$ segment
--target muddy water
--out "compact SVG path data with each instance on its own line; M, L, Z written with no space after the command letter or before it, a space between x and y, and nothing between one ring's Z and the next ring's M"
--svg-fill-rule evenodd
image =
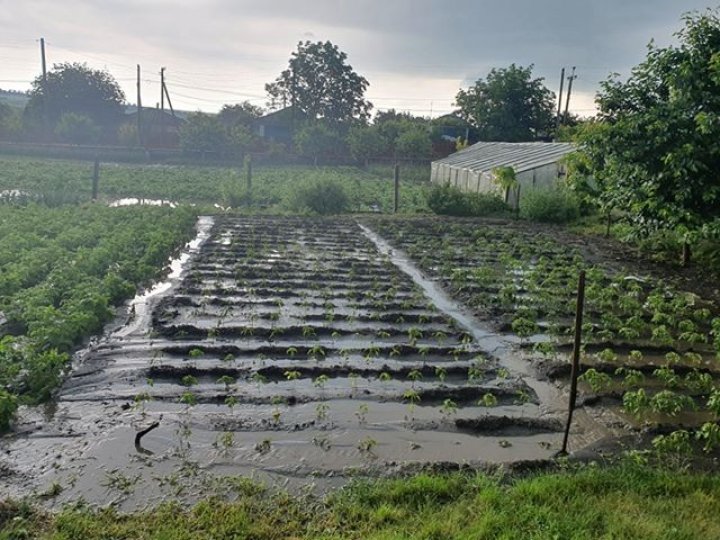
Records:
M228 494L223 475L245 475L282 485L301 486L313 482L326 489L357 475L381 475L411 464L444 462L477 465L549 458L560 448L563 402L561 389L536 379L519 356L513 339L492 333L418 271L410 260L368 229L343 219L202 217L196 238L175 264L169 279L131 302L129 323L113 331L78 358L76 369L63 388L53 411L24 410L18 435L5 441L7 474L0 477L0 487L14 495L40 492L57 482L63 491L49 501L50 505L79 498L128 510L169 499L191 500L204 494ZM592 419L579 414L572 440L576 447L591 443L605 434ZM135 446L135 433L154 422L160 423Z

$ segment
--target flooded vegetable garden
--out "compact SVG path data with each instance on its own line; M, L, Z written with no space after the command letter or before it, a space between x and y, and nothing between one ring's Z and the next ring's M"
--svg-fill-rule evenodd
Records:
M310 478L332 485L354 475L380 475L428 464L481 465L548 459L559 451L567 405L566 388L575 281L580 268L588 268L588 296L582 393L569 444L575 451L634 434L650 421L658 431L705 426L718 415L711 402L718 391L712 325L713 301L680 292L650 277L629 275L552 236L511 223L433 219L262 217L201 218L198 237L177 263L171 280L133 302L128 320L78 356L75 369L46 418L24 417L25 433L11 447L17 469L28 471L27 488L59 482L68 488L63 498L91 493L93 500L138 505L148 498L190 497L208 489L207 476L244 474L286 483Z

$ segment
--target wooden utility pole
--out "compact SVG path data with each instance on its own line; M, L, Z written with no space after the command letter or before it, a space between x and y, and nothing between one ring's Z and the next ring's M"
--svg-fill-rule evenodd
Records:
M160 71L161 85L160 105L161 113L161 119L162 117L162 113L164 113L164 94L165 96L164 89L165 89L164 76L165 67L162 67Z
M562 103L563 92L565 76L565 69L564 66L561 70L560 85L558 100L557 114L556 121L556 129L560 127L561 123Z
M167 99L168 105L170 109L171 113L172 116L175 117L174 109L172 105L167 86L163 79L162 85L162 89L164 92L164 94Z
M565 110L565 117L568 117L570 99L571 97L573 82L577 77L575 73L576 66L573 66L571 75L568 78L568 87L566 103Z
M581 270L579 277L576 306L575 331L571 373L571 384L569 400L568 416L562 444L561 455L567 455L567 446L571 424L577 396L577 382L579 374L579 364L581 348L582 330L585 290L585 271Z
M47 83L47 67L46 62L45 41L42 36L40 39L41 58L42 76L43 80L42 103L43 135L43 139L47 135L48 127L47 94L48 92Z
M142 124L142 111L141 88L141 68L139 64L137 66L137 136L139 145L143 147Z

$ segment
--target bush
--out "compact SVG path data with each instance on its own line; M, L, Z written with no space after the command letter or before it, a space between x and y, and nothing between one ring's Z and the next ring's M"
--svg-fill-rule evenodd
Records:
M62 141L75 144L84 144L97 143L101 133L100 129L90 117L74 113L64 113L60 118L55 128L55 133Z
M457 216L483 216L503 214L511 210L497 195L484 193L465 193L450 185L434 185L426 193L426 200L429 207L435 214Z
M4 390L0 389L0 433L9 430L11 421L13 419L18 406L17 397L14 395Z
M520 207L520 213L521 217L533 221L555 223L567 223L580 217L580 204L576 196L571 192L565 189L557 188L551 189L538 189L526 191L521 194Z
M349 199L342 186L329 180L325 180L309 184L299 188L295 193L291 205L294 209L302 211L307 210L318 214L325 215L342 213L348 209L349 205Z

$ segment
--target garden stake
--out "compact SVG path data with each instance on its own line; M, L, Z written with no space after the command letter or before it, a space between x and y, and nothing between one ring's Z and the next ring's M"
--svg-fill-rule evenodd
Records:
M98 196L99 174L99 168L100 164L98 155L95 158L94 165L92 183L92 201L97 200Z
M247 193L248 205L252 204L251 203L252 193L252 159L251 154L248 154L246 158L246 165L247 187Z
M567 423L564 434L563 443L559 455L567 455L567 445L572 418L576 402L577 392L577 382L578 378L582 327L585 287L585 271L581 270L579 277L576 308L574 343L571 374L571 383Z
M400 179L399 170L399 165L396 163L394 167L394 213L398 213L399 203L399 183Z

